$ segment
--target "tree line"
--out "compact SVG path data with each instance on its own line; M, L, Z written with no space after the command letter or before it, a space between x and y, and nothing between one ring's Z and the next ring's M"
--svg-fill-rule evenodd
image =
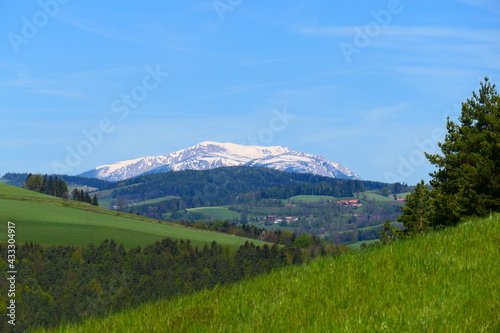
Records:
M24 183L22 187L29 190L57 197L64 198L68 198L68 187L66 181L58 176L35 174L30 173L26 178Z
M63 175L59 174L55 174L51 176L64 179L68 184L69 186L80 185L86 185L90 187L94 187L103 190L107 189L113 186L113 183L105 180L101 180L96 178L90 178L78 176ZM6 180L7 180L7 184L14 186L21 187L26 180L30 173L20 173L8 172L1 177Z
M91 244L83 247L69 246L43 246L29 242L19 246L16 252L16 267L19 272L16 283L16 324L13 328L4 319L1 332L21 332L38 327L50 328L62 323L73 323L96 316L101 316L146 302L169 298L184 293L188 293L202 289L230 283L255 275L267 273L276 268L288 265L300 264L312 257L316 256L342 253L341 248L336 250L314 245L307 247L307 240L301 236L296 239L303 240L302 247L296 246L281 247L276 244L259 246L247 242L235 251L214 242L201 248L192 246L189 241L164 239L144 248L137 247L128 250L111 240L107 240L98 245ZM8 280L0 278L0 290L8 290ZM0 268L4 273L8 270L5 258L0 258ZM1 253L6 253L8 244L2 243L0 247ZM0 302L6 303L7 293L1 293ZM0 309L0 316L6 317L6 307Z
M75 188L71 193L72 199L76 201L79 201L88 203L97 206L99 206L98 198L96 194L95 194L91 197L88 191L84 192L84 190L83 189L79 190Z
M29 173L26 177L25 181L22 185L23 188L33 191L57 197L65 199L70 199L67 182L62 178L56 175L49 175L33 174ZM71 199L78 201L85 202L97 206L99 206L97 194L94 194L92 198L87 190L85 193L83 189L79 190L75 188L71 193Z

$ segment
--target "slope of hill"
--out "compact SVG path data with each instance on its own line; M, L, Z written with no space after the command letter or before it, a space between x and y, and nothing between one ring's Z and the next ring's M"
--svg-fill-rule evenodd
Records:
M91 320L78 326L61 328L58 332L84 332L95 331L118 332L165 332L169 331L224 332L288 332L297 331L320 332L376 332L380 331L399 332L498 332L500 328L500 291L497 278L500 274L500 214L488 218L470 221L453 228L429 234L404 242L397 242L384 247L376 247L335 258L322 258L302 267L288 267L265 276L251 279L235 285L205 291L170 301L149 304L102 319Z
M64 200L46 195L3 184L0 184L0 221L4 226L8 220L16 224L16 239L18 243L31 241L43 244L66 245L85 245L91 242L97 244L106 239L113 239L118 243L124 243L125 247L145 246L164 238L191 240L192 244L201 246L215 241L220 244L236 248L245 243L248 239L230 235L191 229L164 222L160 224L155 220L141 216L111 211L80 202ZM6 241L7 227L0 231L0 239ZM253 241L254 243L264 244L263 242Z
M204 170L229 166L262 166L285 171L304 173L308 173L336 178L360 179L360 177L339 163L330 161L323 157L294 151L282 146L263 147L257 146L246 146L229 143L220 143L207 141L166 155L144 157L131 160L116 162L111 164L99 166L92 170L85 172L81 176L90 177L114 181L122 180L138 176L148 172L158 172L188 170Z

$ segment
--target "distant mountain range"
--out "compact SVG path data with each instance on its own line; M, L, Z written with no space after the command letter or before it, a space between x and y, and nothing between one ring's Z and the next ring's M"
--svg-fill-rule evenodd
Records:
M170 171L191 170L204 170L232 166L254 166L267 167L283 171L302 173L308 173L335 178L360 179L358 175L339 163L330 161L324 157L301 152L297 152L283 146L274 146L268 147L239 145L231 143L221 143L206 141L179 151L164 155L144 157L100 166L79 175L87 177L113 181L128 179L146 173L154 173Z

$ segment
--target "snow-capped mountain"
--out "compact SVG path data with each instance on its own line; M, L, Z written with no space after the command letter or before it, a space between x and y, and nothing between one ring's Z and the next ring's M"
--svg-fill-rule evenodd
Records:
M239 145L231 143L221 143L206 141L191 147L165 155L144 157L100 166L80 175L83 176L115 181L131 178L145 173L170 171L177 171L189 169L196 170L203 170L229 166L259 166L272 168L284 171L303 173L309 173L336 178L360 179L359 176L337 162L332 162L323 157L294 151L282 146L272 146L268 147Z

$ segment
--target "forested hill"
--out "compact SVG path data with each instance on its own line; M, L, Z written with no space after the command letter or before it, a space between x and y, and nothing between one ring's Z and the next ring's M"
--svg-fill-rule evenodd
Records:
M263 167L250 167L238 166L236 167L226 167L208 170L195 170L173 171L162 173L148 174L117 182L110 182L97 179L76 176L58 175L72 185L85 185L97 188L100 192L107 189L106 194L98 193L99 199L103 197L122 199L128 202L135 202L171 196L182 198L182 208L233 204L237 202L270 198L277 199L286 199L296 195L325 195L339 197L352 197L354 193L372 190L379 190L387 186L393 193L401 193L406 186L398 183L392 184L370 181L342 179L326 177L309 174L285 172ZM10 185L21 186L29 174L9 173L2 177Z
M357 180L337 179L307 174L285 172L263 167L226 167L216 169L199 171L189 170L145 175L115 183L113 197L122 198L128 201L140 201L169 196L177 196L185 199L189 207L227 204L238 200L244 195L249 195L255 198L268 198L285 199L297 195L310 194L349 197L358 192L386 187L387 183ZM401 192L402 184L393 184L389 187L397 187L396 193Z
M114 185L111 182L94 178L89 178L80 176L60 175L51 175L64 179L70 186L75 185L84 185L95 188L102 189L110 188ZM28 173L15 173L9 172L2 176L2 179L9 185L20 187L25 183L29 175Z

